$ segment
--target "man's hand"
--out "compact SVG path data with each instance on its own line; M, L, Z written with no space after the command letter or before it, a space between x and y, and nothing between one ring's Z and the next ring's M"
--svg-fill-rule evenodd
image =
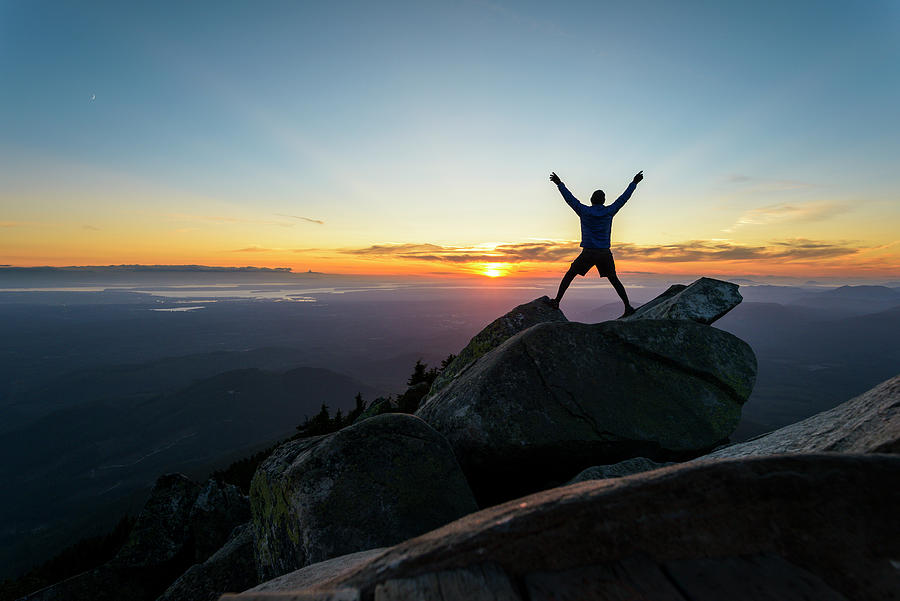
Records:
M642 169L641 171L636 174L633 179L633 183L637 184L638 183L644 178Z
M557 185L562 185L562 182L559 177L555 172L551 172L550 177L550 181Z

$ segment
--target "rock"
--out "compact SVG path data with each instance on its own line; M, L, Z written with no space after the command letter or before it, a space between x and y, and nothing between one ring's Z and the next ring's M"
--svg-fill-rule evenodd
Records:
M384 413L395 412L399 409L395 401L391 398L378 397L371 404L355 421L355 423Z
M213 601L225 592L236 592L246 590L258 583L254 557L254 543L252 529L248 523L236 527L224 546L209 557L205 562L194 565L180 576L156 601Z
M710 450L725 440L738 424L742 405L753 389L757 361L749 346L731 334L687 320L646 320L626 322L620 320L596 324L542 323L517 334L480 359L436 394L428 397L416 413L449 440L482 506L562 483L587 466L614 463L630 457L643 456L657 461L688 459Z
M490 351L512 336L539 323L552 322L567 322L566 318L560 309L551 307L549 297L543 296L528 303L517 306L506 314L496 319L474 336L467 345L450 364L439 373L432 386L429 394L435 394L472 365L477 359Z
M738 291L738 285L729 282L703 277L688 286L674 285L661 295L638 308L634 314L623 319L627 321L634 321L644 319L686 319L709 325L724 315L742 301L742 297Z
M872 389L836 407L752 440L722 448L706 456L710 458L731 457L783 453L833 452L858 453L900 453L900 374L884 382Z
M363 599L378 598L377 591L402 589L413 593L400 599L454 599L441 593L445 581L499 580L498 570L529 592L529 599L550 599L542 593L549 582L561 598L653 599L770 599L875 600L896 599L900 584L895 563L900 554L899 519L896 509L900 504L900 457L893 455L812 454L771 456L707 461L678 465L614 480L590 481L545 491L474 513L443 527L390 548L353 568L329 575L294 592L300 598L316 598L335 590L351 590ZM258 598L256 592L231 597L236 601ZM427 588L437 581L440 588ZM494 598L480 595L465 598Z
M389 547L384 547L348 554L313 564L262 583L246 591L266 593L291 590L300 590L320 582L340 577L344 573L354 570L387 550Z
M186 551L189 540L189 521L191 510L200 491L200 487L184 475L176 473L162 476L156 481L150 497L144 506L125 544L112 561L116 564L136 567L157 565L172 561Z
M447 441L420 419L406 414L385 414L361 421L330 435L292 441L276 449L257 471L252 482L250 495L259 574L264 578L271 578L306 565L345 554L394 544L446 523L477 509L473 496Z
M98 601L126 599L133 601L150 601L157 598L193 562L205 560L228 540L235 525L249 520L249 501L236 487L210 480L202 487L182 474L167 474L158 479L126 542L114 558L105 564L56 584L27 597L34 601ZM189 582L196 582L201 575L208 580L225 578L220 557L210 565L193 566ZM234 590L240 590L257 583L251 544L248 575L254 580ZM234 574L233 578L242 579L243 575ZM228 559L234 563L230 549Z
M237 486L210 479L199 492L189 514L189 529L194 548L194 562L203 562L227 542L232 532L238 525L248 522L250 518L249 498L241 493Z
M581 472L566 484L571 484L591 480L598 480L616 478L653 470L673 464L669 462L665 463L658 463L643 457L634 457L612 465L594 466L586 469Z
M409 387L397 400L397 405L400 412L407 413L413 413L418 407L421 401L429 391L429 384L426 382L419 382Z

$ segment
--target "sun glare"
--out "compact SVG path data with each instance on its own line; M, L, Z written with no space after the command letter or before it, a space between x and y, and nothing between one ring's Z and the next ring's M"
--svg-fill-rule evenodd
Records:
M507 275L509 272L511 267L509 263L485 263L480 266L480 273L485 276L492 278L501 277Z

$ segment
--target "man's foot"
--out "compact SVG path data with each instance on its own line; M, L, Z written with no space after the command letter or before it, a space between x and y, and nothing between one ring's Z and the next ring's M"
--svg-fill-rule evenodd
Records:
M622 316L621 315L619 319L627 317L635 313L635 309L629 305L629 306L626 307L624 312Z
M545 302L549 305L554 309L559 309L559 300L554 298L555 299L549 299Z

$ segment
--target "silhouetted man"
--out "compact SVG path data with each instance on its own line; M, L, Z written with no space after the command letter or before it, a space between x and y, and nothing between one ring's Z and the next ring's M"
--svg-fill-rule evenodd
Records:
M616 274L615 266L610 247L610 239L612 219L630 197L643 177L641 170L633 179L622 195L611 205L605 206L605 193L601 190L595 191L591 197L591 206L584 205L577 200L553 171L549 179L556 184L565 201L580 216L582 239L580 246L584 249L573 262L560 283L556 298L550 301L553 306L558 308L560 301L576 274L584 276L592 267L596 266L600 276L608 278L625 305L624 317L632 314L635 310L630 304L624 287Z

